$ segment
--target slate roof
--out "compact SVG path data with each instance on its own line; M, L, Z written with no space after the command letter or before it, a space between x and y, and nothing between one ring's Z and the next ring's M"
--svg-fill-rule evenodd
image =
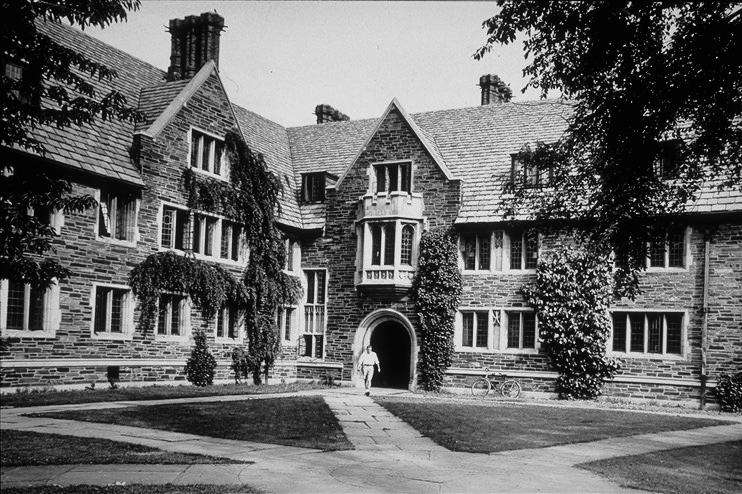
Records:
M129 155L134 124L113 119L108 121L97 120L92 125L74 126L61 129L51 126L42 126L34 131L34 135L46 148L46 157L71 167L97 175L111 178L138 185L144 185L138 170L132 162ZM119 90L125 97L129 105L136 105L142 88L157 84L164 79L165 73L153 66L106 44L76 29L66 25L41 21L38 25L39 32L47 35L64 46L71 47L91 58L102 63L118 72L118 77L110 81L94 78L89 81L94 87L97 95L105 95L113 89Z
M409 115L413 127L427 146L434 158L443 164L454 177L462 181L463 199L457 223L490 223L504 220L499 207L505 183L509 179L512 155L526 143L556 141L566 129L572 106L561 100L529 101L426 112ZM112 81L92 81L98 94L105 94L114 86L126 96L130 104L138 102L148 119L137 126L116 121L100 122L90 126L59 129L46 127L39 129L38 135L49 151L49 157L67 165L99 175L143 185L141 177L128 157L133 131L148 128L185 90L189 81L164 82L165 72L74 29L61 24L41 23L39 29L64 45L73 47L92 58L118 70L120 76ZM323 204L300 205L298 201L302 173L322 171L341 177L379 122L380 118L287 128L241 107L232 105L246 141L253 150L262 153L269 168L278 174L284 187L281 221L294 228L323 228L326 208ZM708 187L688 209L692 212L742 211L742 190L716 192Z

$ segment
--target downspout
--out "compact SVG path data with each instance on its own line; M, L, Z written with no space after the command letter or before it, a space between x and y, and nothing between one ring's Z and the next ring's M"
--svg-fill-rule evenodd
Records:
M704 409L706 402L707 383L708 379L707 366L708 340L708 315L709 311L708 300L708 296L710 253L710 240L711 234L709 230L706 230L704 236L705 243L704 246L704 269L703 292L703 304L702 311L703 315L701 331L701 355L700 378L701 389L700 392L700 409Z

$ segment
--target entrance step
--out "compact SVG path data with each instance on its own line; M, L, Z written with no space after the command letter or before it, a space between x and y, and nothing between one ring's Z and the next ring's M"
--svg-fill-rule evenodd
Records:
M375 451L385 450L392 451L448 451L420 433L409 425L391 413L358 390L356 394L349 393L326 395L324 399L335 415L349 441L354 445L356 450Z

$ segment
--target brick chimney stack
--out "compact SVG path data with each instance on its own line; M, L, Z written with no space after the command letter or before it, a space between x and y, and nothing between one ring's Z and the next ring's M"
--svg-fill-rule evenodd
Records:
M329 122L346 121L350 120L350 117L335 109L331 105L321 104L316 106L315 110L315 114L317 118L317 124L320 124Z
M481 105L498 104L510 101L512 97L512 92L509 86L502 81L496 74L488 74L480 77L479 81L479 85L481 89Z
M218 66L219 58L219 44L221 32L224 28L224 18L215 12L206 12L198 16L194 15L188 16L183 19L170 19L168 30L171 34L171 63L168 69L167 81L172 81L191 78L197 73L199 69L209 61L214 60Z

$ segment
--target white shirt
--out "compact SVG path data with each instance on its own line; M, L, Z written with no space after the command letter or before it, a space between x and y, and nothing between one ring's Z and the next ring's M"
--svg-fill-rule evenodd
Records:
M368 365L379 365L378 355L374 351L368 352L364 351L361 355L359 359L358 366Z

